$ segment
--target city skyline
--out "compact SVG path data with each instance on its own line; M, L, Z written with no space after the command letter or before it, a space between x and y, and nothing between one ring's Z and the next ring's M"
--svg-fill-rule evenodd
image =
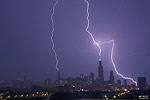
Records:
M79 75L74 77L69 76L67 77L63 77L60 72L61 71L58 71L56 72L57 76L57 78L53 80L52 80L51 76L48 76L43 79L45 80L49 79L49 80L54 82L58 80L65 80L69 78L75 79L80 77L81 79L88 78L90 78L87 80L92 81L93 84L94 80L96 83L96 81L100 84L112 84L112 85L120 83L120 85L125 85L125 86L129 85L133 85L136 86L136 84L130 80L125 79L121 78L118 79L118 78L114 76L114 72L111 70L110 69L109 73L110 74L106 73L110 76L107 78L102 75L104 74L103 69L104 71L103 67L102 62L100 59L98 62L97 73L98 73L96 77L96 74L92 72L89 75L89 73L86 75L85 75L81 73L79 77ZM20 77L16 79L11 81L9 80L10 81L5 81L1 80L2 83L5 83L4 87L6 84L7 83L13 84L10 82L17 81L24 81L29 80L35 82L43 82L43 80L36 80L32 78L27 76L27 75L22 76L24 77ZM146 77L142 76L138 76L137 79L137 81L138 85L140 81L138 80L143 80L146 82L144 83L146 87L147 84L150 84L150 82L145 81L147 80ZM64 84L65 86L65 83Z
M21 79L14 80L10 82L0 81L0 99L12 100L17 99L21 99L30 100L34 99L47 100L60 100L64 98L66 100L77 100L74 98L94 98L113 99L119 99L123 98L130 99L139 99L143 98L145 99L149 99L150 87L150 83L148 83L146 77L137 77L138 79L137 85L135 84L128 84L128 80L125 80L121 81L120 79L116 79L116 77L114 77L113 72L111 69L109 75L109 80L106 80L104 76L103 75L103 67L101 59L100 61L99 59L97 68L98 76L95 76L95 74L91 72L88 76L84 76L83 74L80 74L80 76L74 77L63 78L59 72L57 70L57 79L55 80L51 80L50 76L41 81L34 80L29 78L25 76Z
M123 81L114 77L112 69L111 71L110 69L109 78L107 81L103 75L103 68L102 61L99 61L99 64L97 68L98 76L95 76L95 73L92 73L92 72L86 76L87 75L80 74L80 76L72 77L63 78L59 72L57 72L57 79L52 81L50 77L47 77L43 80L34 80L26 76L23 77L19 79L14 80L10 82L0 81L0 88L8 88L23 89L27 89L27 90L33 87L39 87L43 88L43 89L47 87L48 89L53 90L52 88L60 88L58 87L64 88L64 90L60 90L60 92L62 91L72 91L72 88L71 90L69 88L70 86L74 88L73 91L85 89L85 91L88 90L88 91L93 90L118 91L125 91L130 90L128 91L135 90L143 90L150 89L150 83L148 82L147 81L146 77L137 77L138 81L137 80L138 85L136 87L136 84L129 84L129 80L124 79ZM69 90L65 90L65 88L68 88ZM128 90L123 90L126 89ZM56 89L55 91L57 91ZM117 90L118 89L120 90Z

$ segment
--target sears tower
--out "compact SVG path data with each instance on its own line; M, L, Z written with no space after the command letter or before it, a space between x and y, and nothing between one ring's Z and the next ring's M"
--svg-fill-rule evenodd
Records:
M103 69L103 68L101 60L99 60L98 73L98 79L100 82L104 82Z

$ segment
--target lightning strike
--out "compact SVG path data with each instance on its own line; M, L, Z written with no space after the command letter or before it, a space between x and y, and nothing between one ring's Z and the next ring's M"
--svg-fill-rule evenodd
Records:
M83 0L87 3L87 8L86 13L87 11L87 17L86 17L88 24L87 22L86 32L89 34L93 41L93 44L97 46L99 50L99 57L101 57L101 48L99 44L97 43L99 42L96 42L92 34L88 29L90 24L89 17L89 2L87 0ZM100 58L99 58L100 60L102 59Z
M56 70L60 70L58 68L58 62L59 64L57 53L55 49L55 46L53 38L54 34L53 34L55 30L53 17L55 13L55 8L58 3L58 0L56 0L56 1L53 6L51 17L52 26L51 37L52 46L52 50L54 53L56 62L55 65Z
M102 42L100 41L96 42L91 32L88 30L89 28L90 23L89 18L89 6L90 6L88 1L86 0L83 1L86 2L87 6L87 11L86 9L87 15L87 17L86 18L88 23L87 24L86 31L90 36L92 40L94 45L96 45L99 49L99 57L101 57L101 45L108 43L110 43L108 44L112 43L111 56L111 61L116 73L118 73L116 74L122 77L122 78L130 80L134 83L135 83L136 87L137 85L137 83L133 78L127 77L124 76L117 71L116 66L113 59L114 46L115 46L114 40L106 41ZM100 58L99 58L100 60L102 59Z
M117 71L116 66L113 59L114 46L115 46L114 40L109 40L111 41L105 41L101 43L100 41L99 44L100 45L104 45L102 44L110 43L108 44L112 43L111 56L111 61L115 70L115 71L117 74L118 75L125 79L131 80L132 82L136 84L137 87L137 83L133 78L127 77L124 76Z

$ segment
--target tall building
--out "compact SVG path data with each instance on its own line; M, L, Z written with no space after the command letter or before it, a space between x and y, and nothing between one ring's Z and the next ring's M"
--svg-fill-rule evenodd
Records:
M124 86L127 86L127 80L125 78L124 82Z
M104 82L103 69L102 62L99 60L98 73L98 79L100 82Z
M92 83L94 82L94 73L91 73Z
M114 80L113 71L110 71L110 73L109 80L110 84L114 84L115 83Z
M89 80L92 85L94 82L94 73L91 73L89 76Z
M58 80L60 80L60 73L58 71Z
M83 79L83 74L80 74L80 78Z
M4 81L0 81L0 87L9 87L9 83L8 83Z
M140 90L142 90L146 89L146 77L138 77L138 86Z
M50 87L51 85L51 81L50 77L48 78L44 81L44 85L47 87Z

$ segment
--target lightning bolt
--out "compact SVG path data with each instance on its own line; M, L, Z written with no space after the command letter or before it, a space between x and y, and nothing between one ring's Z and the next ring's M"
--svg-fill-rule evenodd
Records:
M101 43L100 41L99 44L102 45L108 43L110 43L108 44L112 43L111 56L111 61L115 70L116 73L120 76L125 79L130 80L134 83L135 83L137 87L137 83L133 78L127 77L124 76L117 71L116 66L113 59L113 54L115 45L114 40L109 40L111 41L105 41Z
M57 53L55 49L55 46L53 38L54 34L53 34L55 30L53 17L55 13L55 8L58 3L58 0L56 0L56 1L53 6L51 17L52 26L51 37L52 46L52 50L54 53L56 62L55 66L56 70L60 70L58 68L58 62L59 64Z
M113 59L114 46L115 46L114 40L107 41L101 42L100 41L96 42L91 32L88 30L89 28L90 23L89 18L89 6L90 6L88 1L86 0L83 1L87 4L87 11L86 9L87 15L87 17L86 18L88 23L86 29L86 31L90 36L92 40L94 45L96 45L99 49L99 57L101 57L101 45L108 43L110 43L108 44L112 43L111 56L111 61L115 70L115 71L117 74L118 75L125 79L130 80L134 83L135 83L136 87L137 85L137 83L133 78L127 77L124 76L117 71L116 66ZM101 61L101 58L100 59Z
M92 38L93 44L97 46L99 50L99 57L101 57L101 45L100 47L99 42L96 42L92 34L88 29L90 24L89 17L89 2L87 0L83 0L87 3L87 8L86 13L87 11L87 17L86 18L88 23L87 24L86 31L90 36ZM100 60L102 59L100 58L99 58Z

